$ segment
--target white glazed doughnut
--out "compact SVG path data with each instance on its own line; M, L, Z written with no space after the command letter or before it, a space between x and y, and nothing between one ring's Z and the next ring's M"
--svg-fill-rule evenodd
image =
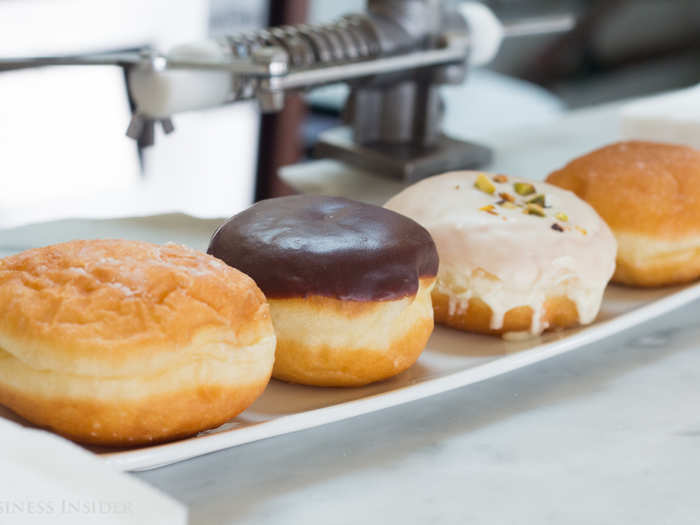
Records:
M535 335L546 329L593 322L599 310L603 292L614 270L616 243L611 231L591 207L570 192L545 183L469 171L461 171L428 178L408 188L391 199L385 207L413 218L430 232L436 244L440 259L438 278L433 294L436 321L465 330L496 334L528 331Z

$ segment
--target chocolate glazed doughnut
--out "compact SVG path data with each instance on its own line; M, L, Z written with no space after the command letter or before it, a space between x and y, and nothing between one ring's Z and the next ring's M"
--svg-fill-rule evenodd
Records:
M301 195L261 201L223 224L212 237L208 252L253 278L268 299L277 337L277 344L273 376L286 381L322 386L347 386L362 385L398 374L413 364L421 353L433 329L433 316L430 295L438 269L437 251L429 232L410 218L380 207L335 197Z

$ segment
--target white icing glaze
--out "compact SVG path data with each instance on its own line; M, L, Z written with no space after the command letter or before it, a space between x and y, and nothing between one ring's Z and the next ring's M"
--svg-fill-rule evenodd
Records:
M507 182L495 183L491 174L486 174L497 190L491 195L473 187L479 172L462 171L449 173L423 180L401 192L386 203L385 207L413 218L430 232L437 246L440 262L436 290L450 296L449 308L452 313L466 310L470 297L481 298L492 310L491 329L501 328L506 312L514 307L529 305L534 311L530 333L539 334L546 328L541 321L543 306L547 297L567 296L575 303L581 323L591 323L599 310L603 292L614 270L616 249L616 242L609 228L589 205L570 192L543 182L529 181L508 176ZM497 205L498 193L505 192L522 202L525 198L517 195L513 187L513 182L528 182L534 185L538 194L546 194L547 200L546 217L526 214L521 207L510 209ZM561 221L553 217L559 212L566 214L569 221ZM495 205L491 213L479 209L489 205ZM551 228L556 222L564 231Z

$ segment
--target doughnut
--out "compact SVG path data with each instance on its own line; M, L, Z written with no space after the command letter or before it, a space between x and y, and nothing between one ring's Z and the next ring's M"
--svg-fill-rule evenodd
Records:
M591 207L569 192L541 182L533 182L508 176L469 171L459 171L428 178L409 187L388 201L385 207L412 218L427 229L435 241L440 259L440 268L432 296L436 322L467 331L511 337L537 335L548 329L562 328L593 322L599 310L604 289L614 270L615 240L608 228Z
M575 159L562 168L548 175L548 182L571 191L590 204L610 226L618 242L617 265L613 281L622 284L645 287L679 284L695 280L700 276L700 150L684 146L640 141L631 141L612 144Z
M408 368L418 359L433 329L433 315L430 295L438 268L438 258L434 243L427 231L412 220L380 207L340 198L308 195L299 195L261 201L227 221L213 235L207 252L252 277L267 297L277 337L277 345L273 377L284 381L317 386L357 386L388 378Z
M173 243L161 246L143 242L119 240L73 241L29 250L0 260L0 403L38 426L48 428L81 443L108 446L126 446L148 444L186 436L221 425L245 409L260 395L269 381L274 358L275 336L266 300L251 278L207 255Z

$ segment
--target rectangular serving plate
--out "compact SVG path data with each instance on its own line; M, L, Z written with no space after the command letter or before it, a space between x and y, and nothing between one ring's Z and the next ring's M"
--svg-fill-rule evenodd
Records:
M607 289L600 314L595 322L587 327L545 334L537 338L515 342L437 327L420 359L413 367L393 379L360 388L317 388L286 384L273 380L264 393L249 409L230 422L192 438L165 444L125 450L90 449L116 468L127 471L147 470L250 442L314 427L398 405L475 383L590 344L640 324L700 298L700 283L689 286L647 290L611 286ZM199 220L175 214L153 217L104 220L69 220L22 227L2 232L1 257L31 247L76 238L117 237L163 242L172 240L203 249L210 234L221 221ZM10 411L0 407L0 416L28 425Z
M700 298L700 283L691 286L648 290L611 286L607 289L601 311L595 323L581 328L545 334L539 337L522 341L507 341L500 338L470 334L438 326L416 365L395 378L361 388L322 388L293 385L273 380L260 398L240 416L216 429L204 432L195 437L165 444L126 450L93 450L115 468L127 471L148 470L242 444L314 427L395 406L488 379L590 344L640 324Z

